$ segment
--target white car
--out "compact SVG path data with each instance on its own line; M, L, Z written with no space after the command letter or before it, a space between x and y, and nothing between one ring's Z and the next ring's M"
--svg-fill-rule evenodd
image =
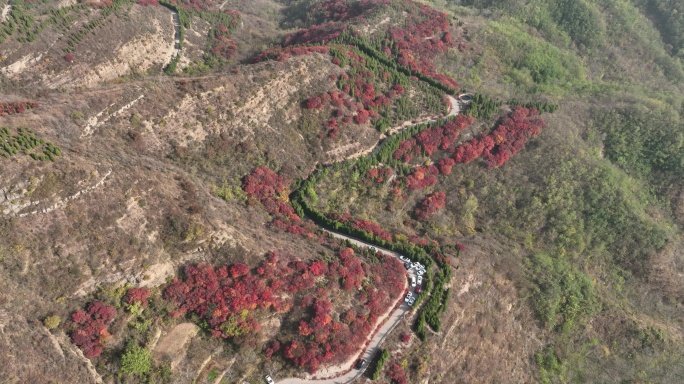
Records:
M422 285L422 277L420 274L417 278L417 285Z
M411 270L413 267L413 265L412 264L407 262L407 263L404 264L404 265L407 270Z
M415 277L411 277L410 283L411 281L411 287L416 287L416 279Z
M375 247L371 246L368 248L371 252L376 253L377 251L377 249Z
M410 262L410 259L409 258L402 255L399 255L399 259L404 262Z
M275 383L271 376L266 374L265 379L268 384L275 384Z
M416 297L411 297L407 302L409 307L411 307L414 303L416 299Z
M407 302L408 302L412 299L413 295L412 292L409 292L406 297L405 300Z
M427 272L424 270L416 270L416 274L419 276L421 276L425 274Z

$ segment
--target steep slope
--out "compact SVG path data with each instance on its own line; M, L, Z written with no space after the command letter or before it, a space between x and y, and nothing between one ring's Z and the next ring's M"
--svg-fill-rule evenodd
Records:
M384 316L405 291L401 264L367 249L340 242L320 229L339 230L427 264L417 303L382 343L387 361L375 357L357 382L368 382L377 369L378 382L675 382L682 373L682 213L684 209L681 64L675 15L664 15L661 3L585 0L576 2L514 1L426 2L446 12L410 0L312 1L112 0L87 3L10 1L2 10L0 80L0 277L7 288L0 293L0 348L2 381L61 382L258 382L268 372L278 379L302 380L349 369ZM471 91L458 106L461 116L445 115L466 88Z

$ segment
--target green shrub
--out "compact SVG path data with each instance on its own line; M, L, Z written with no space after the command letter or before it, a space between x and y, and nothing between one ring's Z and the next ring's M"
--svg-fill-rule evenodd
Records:
M50 330L57 328L60 325L61 321L61 317L56 315L50 315L52 316L48 316L43 320L43 324Z
M569 263L562 255L554 257L544 253L538 253L529 258L527 262L533 284L530 297L535 311L542 324L549 330L570 331L577 325L600 309L600 304L593 285L589 277Z
M121 369L120 373L125 374L144 375L150 372L152 364L152 358L149 350L142 348L134 342L130 342L127 346L121 358Z
M371 375L371 379L373 380L377 380L385 365L390 356L390 354L388 350L387 349L383 349L381 354L376 364L373 372Z
M559 379L559 382L567 382L568 370L568 366L567 362L563 362L559 359L551 348L548 347L535 354L535 360L539 369L540 381L543 384L547 384L554 383L554 377Z
M628 108L606 111L598 108L594 113L596 126L600 132L606 135L604 142L606 157L636 176L649 176L659 180L666 175L666 180L681 179L684 175L684 126L678 113L671 106L652 103L655 105L645 105L637 104Z

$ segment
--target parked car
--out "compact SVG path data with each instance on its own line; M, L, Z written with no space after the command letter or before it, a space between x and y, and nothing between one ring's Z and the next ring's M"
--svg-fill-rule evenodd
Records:
M408 262L404 264L404 265L407 270L411 270L413 267L411 263Z
M409 258L402 255L399 255L399 259L404 262L406 263L410 262L410 259Z
M425 274L427 272L424 270L416 270L416 274L419 276L421 276Z
M406 302L410 302L409 301L413 296L412 292L408 292L408 293L405 299Z
M268 384L273 384L275 383L271 376L266 374L265 379Z
M355 368L358 370L359 370L363 369L366 365L367 364L367 360L365 359L360 359L356 364Z
M416 279L415 277L411 277L410 283L411 281L411 287L415 287L416 285Z
M417 278L417 285L422 285L422 277L420 274Z
M409 307L411 307L414 303L416 299L416 297L411 297L408 301L408 303L407 301Z
M371 252L376 253L377 251L377 249L375 247L371 246L368 248Z

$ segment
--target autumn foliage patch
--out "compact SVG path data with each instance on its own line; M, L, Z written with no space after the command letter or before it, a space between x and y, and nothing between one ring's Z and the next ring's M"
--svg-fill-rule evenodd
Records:
M240 19L240 15L235 11L229 10L224 12L224 14L233 17L228 17L226 22L217 26L217 27L210 32L210 41L211 46L210 51L214 56L230 60L237 51L237 45L230 36L231 32L236 28Z
M185 267L185 280L175 279L171 285L164 291L164 298L176 305L176 309L171 313L171 317L179 317L189 312L195 314L206 322L208 329L214 337L230 338L260 330L259 324L251 313L258 308L269 308L277 304L271 288L267 284L268 280L260 278L257 274L243 273L245 271L249 272L249 268L238 264L230 266L224 266L217 269L207 264L199 264Z
M501 166L507 162L512 156L524 148L528 140L539 135L545 126L545 122L539 118L539 111L533 108L516 107L513 112L503 119L492 132L473 139L457 148L454 154L454 161L461 163L468 163L483 155L487 159L488 167L496 167Z
M430 157L437 149L446 150L455 142L462 131L474 122L473 116L461 115L441 125L426 129L410 139L403 141L393 155L394 159L408 162L414 157L423 153Z
M428 219L438 211L444 208L446 204L446 193L442 192L436 192L432 194L425 197L419 205L414 211L414 215L417 220L424 221Z
M408 1L403 4L407 11L407 17L402 27L392 27L387 33L389 38L384 40L380 50L395 57L398 63L430 77L454 89L459 87L458 83L450 77L437 73L432 62L439 55L445 53L448 49L457 46L449 30L450 25L447 14L435 10L426 5Z
M372 222L365 220L352 218L350 213L346 212L339 214L331 214L330 217L331 218L342 223L349 223L353 228L365 231L386 241L392 241L392 234L384 230L378 225Z
M289 202L289 191L290 180L272 171L264 166L259 166L253 170L253 172L245 177L243 181L243 189L248 195L250 204L254 205L257 201L261 203L273 219L272 224L276 227L291 233L309 237L313 237L314 228L310 225L303 223L301 219L295 212L292 206Z
M393 384L406 384L407 382L406 374L402 365L400 365L396 360L387 365L387 375Z
M378 50L395 59L399 64L430 77L452 88L458 88L456 81L449 77L436 72L432 63L435 57L458 45L449 30L450 24L447 15L422 4L411 1L393 2L389 0L365 0L352 2L344 0L326 0L317 3L312 9L313 18L319 23L289 35L283 40L283 46L299 44L318 44L330 41L340 36L349 23L362 25L368 22L366 16L383 6L390 6L397 11L403 11L405 16L399 26L391 27L386 30L384 39L379 39L380 43Z
M413 172L406 176L404 180L406 186L410 191L415 190L420 190L428 187L433 186L437 183L437 176L439 175L439 171L437 167L433 165L428 166L418 167L414 168Z
M325 0L317 3L313 9L313 14L319 19L332 20L340 22L349 20L360 16L371 10L381 6L390 4L391 0L366 0L351 2L344 0Z
M324 45L329 44L328 51L333 57L332 62L349 71L338 79L338 88L348 95L355 103L344 103L345 108L335 111L335 115L326 122L326 135L331 138L336 137L342 127L350 123L361 124L372 123L380 130L386 129L390 122L389 115L403 113L391 109L392 102L405 93L408 77L403 80L406 84L397 84L396 68L392 65L382 70L376 59L399 63L404 68L402 77L409 71L418 72L430 78L433 84L440 83L452 90L459 86L453 79L435 72L430 60L454 46L449 30L449 21L445 14L413 1L367 0L351 2L344 0L328 0L315 3L311 8L309 19L316 24L286 36L279 47L262 53L254 61L268 59L286 60L294 54L304 54L312 51L324 53ZM353 32L349 25L364 25L369 22L365 18L380 7L391 7L395 11L404 11L408 18L400 23L403 27L387 28L384 38L374 39L373 48L386 53L392 58L378 58L381 53L368 55L375 62L366 64L365 56L369 51L358 48L368 43ZM305 105L310 109L320 109L327 104L317 96L306 100ZM377 32L381 37L384 32Z
M392 168L388 167L375 167L369 169L366 174L366 182L371 182L375 183L380 184L384 182L389 179L393 173Z
M186 267L183 279L176 279L165 289L163 296L174 306L170 316L177 317L191 313L202 321L214 338L232 338L260 331L260 326L256 319L257 314L267 311L288 312L296 304L311 314L300 321L294 336L270 342L265 349L267 358L279 352L296 366L303 367L314 373L321 364L342 361L358 350L380 316L403 291L405 274L402 264L393 257L381 254L376 255L378 261L370 265L364 263L349 247L339 250L339 261L326 261L318 260L307 262L276 252L269 253L263 262L254 269L241 263L217 268L205 263ZM361 304L341 314L336 314L329 293L337 286L354 295L354 301Z
M124 297L124 302L129 305L134 305L139 303L143 308L147 307L149 298L151 293L148 289L144 288L133 288L129 289Z
M39 103L35 102L27 101L21 102L0 102L0 116L6 116L10 115L23 113L27 110L39 107Z
M394 257L378 253L379 262L371 266L363 265L350 248L340 251L341 264L335 262L330 265L332 273L339 275L342 288L346 290L358 290L364 281L368 281L359 292L355 299L361 302L364 307L351 309L341 314L334 314L332 304L324 295L316 297L311 306L313 314L310 319L301 321L298 330L298 337L286 344L282 354L296 366L307 368L311 372L315 372L321 364L338 363L357 351L364 344L374 325L393 301L403 293L405 271L401 263ZM364 277L363 270L368 270L370 276Z
M102 346L106 339L111 336L106 326L115 318L116 314L115 308L98 301L89 304L85 310L79 310L73 313L71 317L72 321L76 324L76 329L72 331L70 336L73 343L79 347L87 358L96 357L100 355L102 351Z

